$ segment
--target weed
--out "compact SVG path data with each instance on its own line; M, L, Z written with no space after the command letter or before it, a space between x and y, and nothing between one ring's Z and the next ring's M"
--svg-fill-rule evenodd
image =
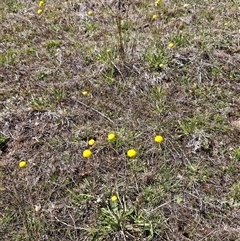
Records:
M232 184L231 188L230 186L229 197L232 198L234 203L236 202L239 203L240 201L240 182Z
M238 161L240 161L240 148L236 148L233 152L233 157Z
M42 96L44 97L34 97L32 96L30 103L31 108L33 108L35 110L39 111L43 111L47 110L48 106L49 108L49 103L47 99L45 98L47 97Z
M188 117L181 121L178 121L180 129L179 132L179 134L189 134L195 132L203 131L205 130L212 131L216 131L216 130L220 131L224 133L224 132L228 131L229 128L224 119L224 118L219 115L208 115L204 116L204 115L197 114L192 117Z
M61 103L66 98L66 94L64 89L62 88L57 88L53 89L50 91L53 98L57 103Z
M169 57L166 53L163 48L158 48L160 49L152 50L146 50L148 51L144 54L144 58L150 67L158 71L160 71L167 65L169 61Z
M7 145L5 144L9 141L9 137L3 136L5 135L0 135L0 146Z
M18 55L19 55L17 51L15 49L11 49L11 48L5 52L4 53L0 55L0 65L13 65L17 63L18 61Z
M150 221L146 219L146 215L143 211L139 210L135 210L134 204L130 204L130 206L128 206L124 196L121 200L118 196L118 199L113 201L111 199L110 203L106 203L106 207L102 207L99 212L97 224L97 228L93 231L93 229L86 229L95 239L101 240L108 237L115 233L120 232L122 233L124 239L126 239L129 235L137 237L142 237L146 232L149 240L151 240L153 236L153 229L152 225Z

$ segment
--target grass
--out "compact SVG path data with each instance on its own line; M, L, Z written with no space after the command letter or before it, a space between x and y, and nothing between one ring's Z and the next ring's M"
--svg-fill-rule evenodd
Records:
M240 166L239 125L240 114L239 83L239 1L202 1L188 0L183 3L175 0L163 1L156 6L153 0L101 2L70 0L66 1L46 1L42 7L42 13L38 14L38 2L25 0L2 1L0 8L1 23L0 38L0 220L0 234L3 241L38 240L90 240L149 240L156 241L191 240L196 241L239 240ZM85 159L82 154L85 149L91 149L92 157ZM136 158L126 157L129 149L137 150ZM163 143L154 143L155 135L163 135ZM112 142L107 139L110 132L117 136ZM18 163L26 159L27 166L21 169ZM89 139L94 139L95 143L89 147Z

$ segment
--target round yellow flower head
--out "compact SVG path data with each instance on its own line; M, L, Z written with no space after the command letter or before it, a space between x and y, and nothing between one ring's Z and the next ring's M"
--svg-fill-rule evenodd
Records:
M152 17L153 20L157 19L158 15L157 17L157 14L154 14Z
M44 1L40 1L39 3L39 7L42 7L44 5Z
M173 43L169 43L168 47L170 48L170 49L174 47L174 44Z
M164 64L159 64L159 67L162 68L164 67Z
M22 168L26 167L27 163L27 162L23 160L19 162L19 167Z
M85 90L81 93L85 96L89 95L88 94L88 91Z
M116 139L116 135L113 133L109 133L108 136L108 140L110 141L114 141Z
M89 10L88 13L89 16L93 15L93 11L91 10Z
M90 149L87 149L83 151L83 157L88 158L90 158L92 155L92 153Z
M90 139L88 142L89 145L91 146L95 144L95 140L94 139Z
M159 4L161 3L161 0L156 0L155 5L156 7L160 5Z
M156 143L160 143L163 142L163 137L160 135L156 135L155 137L155 141Z
M119 199L118 198L116 195L112 195L111 197L111 201L114 202L115 202Z
M40 8L37 12L39 15L43 12L42 8L41 10Z
M133 158L137 156L137 151L133 149L129 149L127 152L127 156L130 158Z

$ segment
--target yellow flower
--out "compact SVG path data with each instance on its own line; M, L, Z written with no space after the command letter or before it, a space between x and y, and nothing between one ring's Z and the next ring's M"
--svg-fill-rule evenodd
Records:
M22 168L26 167L27 163L27 162L23 160L19 162L19 167Z
M114 194L111 198L112 203L113 202L116 202L118 199L119 198L115 195Z
M174 47L174 43L169 43L168 47L170 48L170 49Z
M159 64L159 67L162 68L164 67L164 64Z
M129 149L127 152L127 156L130 158L133 158L137 156L137 151L133 149Z
M37 13L40 15L43 11L42 9L38 9Z
M157 14L154 14L152 17L153 21L154 20L158 17Z
M88 142L88 143L90 146L94 145L95 141L94 139L90 139Z
M83 151L83 157L88 158L90 158L92 155L92 153L90 149L87 149Z
M39 3L39 7L42 7L44 5L44 1L40 1Z
M110 141L114 141L116 139L116 135L113 133L109 133L108 136L108 140Z
M89 95L88 94L88 91L85 90L81 93L85 96Z
M161 0L156 0L155 4L156 8L161 2Z
M89 16L93 15L93 11L91 10L89 10L88 13Z
M156 143L160 143L163 142L163 137L160 135L156 135L155 137L155 141Z

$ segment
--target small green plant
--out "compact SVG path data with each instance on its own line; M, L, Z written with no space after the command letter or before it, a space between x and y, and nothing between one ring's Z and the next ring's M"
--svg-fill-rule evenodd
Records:
M61 41L59 40L49 40L44 43L46 44L44 44L48 51L51 55L55 54L58 47L59 48L61 45Z
M235 183L230 187L229 196L233 201L234 203L237 202L237 203L240 202L240 182L236 183Z
M81 193L81 192L78 193L72 190L68 189L67 189L71 196L72 204L73 202L75 206L79 206L79 207L84 204L85 204L92 199L93 199L93 196L89 194L85 193Z
M19 52L14 49L11 48L1 54L0 55L0 66L3 65L13 65L17 63L18 61Z
M59 40L49 40L45 42L45 47L48 49L55 48L59 48L61 44L61 41Z
M198 115L196 115L192 117L188 117L183 120L178 122L180 127L179 133L182 134L189 134L197 130L202 130L205 126L204 120Z
M31 102L30 100L30 105L34 110L41 111L45 111L49 105L49 104L46 98L44 97L32 97Z
M189 184L193 184L198 183L205 182L209 179L210 175L210 174L206 167L202 165L197 163L194 163L187 166L187 167L188 181Z
M178 121L179 125L179 134L186 134L186 135L191 133L204 131L208 130L209 131L215 131L226 132L228 129L226 122L221 115L214 115L208 114L204 116L204 115L197 114L192 117L187 117L183 119L185 120Z
M153 109L155 113L163 113L167 108L168 110L168 105L166 100L167 96L167 92L165 88L161 86L153 86L151 92L151 96L153 100L151 104Z
M1 151L5 151L7 147L7 143L10 139L10 138L0 134L0 149Z
M104 82L105 82L110 86L112 86L116 84L116 70L113 68L115 67L111 67L109 68L103 72Z
M233 153L233 157L238 161L240 161L240 148L238 148L234 150Z
M0 136L0 145L2 145L6 144L6 142L10 139L8 137L1 135Z
M182 47L187 45L188 43L187 36L185 36L181 33L178 33L180 34L173 36L175 37L169 38L169 41L173 42L174 44L175 45L179 47Z
M66 95L65 90L62 88L57 88L53 89L50 91L52 96L53 96L54 100L58 103L60 103L65 99Z
M37 77L38 80L43 81L44 81L49 74L50 73L44 72L40 72Z
M5 0L6 6L7 4L8 10L9 12L16 13L25 7L24 6L24 5L19 2L21 1L11 0L7 0L6 2Z
M84 30L90 34L94 33L94 31L96 31L99 27L98 23L92 20L93 19L89 19L85 21Z
M153 236L153 227L151 221L147 220L146 217L147 215L142 212L144 211L139 211L135 209L134 204L128 206L124 196L121 201L117 195L113 195L108 203L106 201L106 207L101 208L98 216L97 227L96 229L87 229L87 230L95 240L103 240L110 235L115 233L120 232L124 235L126 235L129 233L137 237L146 237L147 235L148 240L151 240Z
M152 68L158 71L162 70L167 64L169 60L169 58L168 56L162 48L160 48L155 50L147 50L144 56L144 58L148 65Z
M97 58L101 63L106 64L106 63L111 64L111 62L116 56L115 49L110 47L105 47L107 48L103 48L99 54L97 54Z

